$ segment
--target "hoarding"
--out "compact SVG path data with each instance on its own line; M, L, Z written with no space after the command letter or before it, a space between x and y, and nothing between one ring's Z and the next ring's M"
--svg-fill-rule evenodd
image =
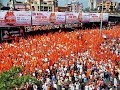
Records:
M82 13L82 18L81 22L84 23L90 22L90 13Z
M32 25L45 25L50 24L49 20L50 14L50 12L45 12L33 11L32 14Z
M14 26L30 26L31 24L31 12L29 11L0 11L0 27Z
M101 17L103 22L107 22L109 17L109 14L107 13L102 13L104 14L98 13L90 13L90 22L100 22L101 21Z
M107 13L102 13L104 14L98 13L82 13L68 12L64 13L66 12L47 12L31 11L33 12L29 11L0 11L0 27L4 27L17 26L29 26L34 25L32 26L47 25L51 25L55 26L53 25L68 24L73 24L81 22L83 23L92 22L99 22L101 21L101 17L102 17L102 21L104 22L108 22L109 14ZM102 15L104 16L101 16Z
M101 17L100 13L90 13L90 22L100 22L101 18Z
M8 28L2 28L2 34L1 32L2 37L2 41L6 40L15 39L15 37L20 37L24 35L24 30L22 28L16 27L12 27Z
M51 14L49 18L49 20L51 23L52 24L65 24L65 13L63 12L51 12Z
M67 13L66 14L66 23L70 24L74 23L78 23L79 22L78 17L79 13L69 12Z

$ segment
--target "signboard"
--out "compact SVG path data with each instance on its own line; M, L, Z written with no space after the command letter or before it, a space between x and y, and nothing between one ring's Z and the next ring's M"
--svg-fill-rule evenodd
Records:
M67 24L78 23L79 22L78 17L79 13L69 12L67 13L66 14L66 22Z
M31 24L31 12L29 11L13 11L15 12L16 20L16 24L14 25L19 26L30 26Z
M107 13L103 13L103 22L108 22L109 16L109 14Z
M90 22L100 22L101 18L101 17L100 13L90 13Z
M29 11L0 11L0 27L14 26L30 26L31 24L31 12Z
M45 25L50 24L49 20L50 14L50 12L45 12L33 11L32 14L32 25Z
M65 13L63 12L51 12L51 14L49 18L49 21L53 24L65 24Z
M24 4L15 4L14 6L16 7L14 8L20 11L25 11L26 9L26 5Z
M103 15L102 17L103 21L102 19L103 22L107 22L109 17L109 14L107 13L102 13L104 14L98 13L90 13L90 22L100 22L101 20L101 15Z
M11 27L16 26L31 26L31 21L33 26L46 25L51 25L55 26L53 25L66 24L73 24L81 22L83 23L92 22L100 22L101 20L101 14L99 13L83 13L67 12L68 13L62 12L45 12L33 11L31 14L31 11L0 11L0 27L9 27L13 26ZM109 14L107 13L103 13L103 22L107 22L108 20Z
M85 23L90 22L90 14L88 13L82 13L82 18L81 22Z
M18 27L10 27L9 29L7 28L3 28L2 31L2 38L3 42L5 40L15 39L13 38L23 36L24 32L24 30Z

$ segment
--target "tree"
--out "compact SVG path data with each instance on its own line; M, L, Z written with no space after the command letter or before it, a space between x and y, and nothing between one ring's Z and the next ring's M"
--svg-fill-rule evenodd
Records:
M95 8L94 7L93 11L97 11L99 9Z
M90 10L89 6L88 8L83 9L84 12L89 12Z
M0 3L0 10L3 6L2 3Z
M29 75L23 76L19 76L19 73L23 70L19 67L14 67L12 68L8 71L4 71L4 72L0 74L0 90L12 90L17 87L18 88L22 87L20 86L26 86L24 85L28 82L29 83L36 83L37 81L37 79L32 77Z

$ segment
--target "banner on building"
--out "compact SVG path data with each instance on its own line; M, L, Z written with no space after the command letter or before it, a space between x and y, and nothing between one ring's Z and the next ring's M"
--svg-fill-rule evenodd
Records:
M5 40L15 39L15 37L20 37L24 35L24 30L22 28L16 27L12 27L8 28L3 28L2 30L2 34L1 32L2 36L2 40L4 41Z
M102 13L104 14L98 13L83 13L67 12L68 13L62 12L47 12L31 11L33 12L29 11L0 11L0 27L18 26L29 26L34 25L32 26L47 25L52 25L67 24L72 24L82 22L82 23L93 22L99 22L101 21L101 17L102 17L102 21L105 22L107 22L109 17L109 14L107 13Z
M90 13L90 22L100 22L101 18L101 17L100 13Z
M45 12L33 11L32 14L32 25L46 25L50 24L49 18L50 16L50 12Z
M103 13L103 22L108 22L109 16L109 14L107 13Z
M90 13L82 13L82 17L81 22L84 23L90 22Z
M63 12L51 12L49 19L50 23L53 24L65 24L65 13Z
M90 22L100 22L101 21L101 17L103 22L107 22L109 17L109 14L107 13L102 13L104 14L98 13L90 13Z
M78 17L79 13L69 12L67 13L66 14L66 22L67 24L78 23L79 22Z
M14 26L30 26L31 24L31 12L27 11L0 11L0 27Z

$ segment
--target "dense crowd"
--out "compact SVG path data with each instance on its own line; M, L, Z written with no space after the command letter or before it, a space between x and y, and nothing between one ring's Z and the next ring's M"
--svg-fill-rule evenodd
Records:
M115 27L111 30L106 30L100 31L96 29L90 30L75 30L71 32L60 32L50 33L42 35L29 36L27 39L23 38L20 39L19 42L6 43L2 43L0 46L0 72L2 72L9 69L14 66L22 66L23 70L20 74L20 76L30 74L35 77L42 82L40 87L33 85L34 90L37 90L36 88L40 88L38 90L115 90L120 87L120 27Z

